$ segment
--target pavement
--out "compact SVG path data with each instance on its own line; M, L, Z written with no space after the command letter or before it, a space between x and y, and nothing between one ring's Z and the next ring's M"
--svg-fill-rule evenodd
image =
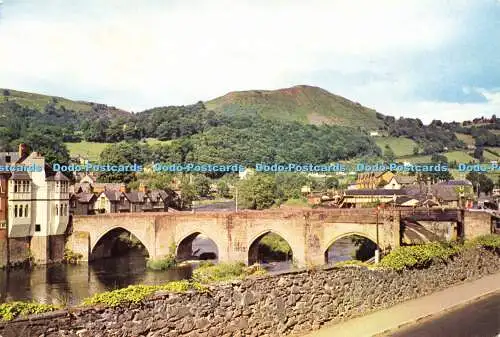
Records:
M466 282L426 296L399 304L389 308L333 325L326 325L319 330L313 332L302 336L305 337L362 337L383 336L402 327L410 325L425 318L431 317L460 307L470 303L482 297L496 293L500 293L500 272L474 281Z

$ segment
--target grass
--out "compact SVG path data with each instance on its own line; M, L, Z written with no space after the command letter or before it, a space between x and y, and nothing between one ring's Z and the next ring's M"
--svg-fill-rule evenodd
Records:
M0 102L7 100L12 101L17 103L23 106L41 111L45 108L46 105L53 102L53 96L32 93L8 89L10 94L10 95L6 97L0 94ZM56 97L56 106L59 107L63 106L67 109L76 111L87 112L91 111L92 107L90 103L84 102L79 102L59 97Z
M75 157L80 156L87 159L91 161L95 161L99 160L100 153L111 143L100 143L83 141L78 143L65 143L70 153L70 157Z
M106 147L113 143L102 143L82 141L77 143L65 143L70 153L70 157L75 157L79 156L92 161L98 161L100 154ZM153 138L149 138L145 141L150 145L170 144L172 142L171 140L165 141L161 141Z
M445 155L448 159L449 162L454 161L458 163L467 163L471 161L476 162L477 160L466 152L462 151L453 151L445 153Z
M268 119L279 120L296 121L307 124L319 124L324 123L364 128L368 130L377 130L384 124L381 120L376 118L376 112L359 104L337 95L328 92L320 88L309 86L300 85L294 87L275 90L253 90L233 92L206 102L205 106L211 110L222 112L229 115L246 115L251 116L256 114Z
M286 200L283 204L283 206L296 207L311 207L308 202L306 198L293 198Z
M475 140L471 135L460 133L455 133L455 134L458 139L462 141L467 145L475 145Z
M477 162L477 159L474 158L469 154L465 151L451 151L443 153L447 158L449 162L453 161L457 161L459 163L468 163L471 161ZM398 158L397 161L415 163L430 163L432 155L420 155L418 156L413 156L401 158Z
M393 151L396 157L408 156L413 154L413 150L417 143L412 140L407 138L397 137L382 137L378 138L374 138L376 145L380 147L383 152L387 144Z

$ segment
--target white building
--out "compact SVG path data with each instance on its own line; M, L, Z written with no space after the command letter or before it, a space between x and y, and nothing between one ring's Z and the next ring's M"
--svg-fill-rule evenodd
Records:
M9 178L8 197L8 208L9 212L8 221L8 234L9 238L22 237L44 237L64 234L69 221L69 179L60 172L54 172L49 165L45 164L45 158L37 152L33 152L23 160L16 164L27 166L36 165L42 169L38 172L35 171L31 172L25 171L13 172Z

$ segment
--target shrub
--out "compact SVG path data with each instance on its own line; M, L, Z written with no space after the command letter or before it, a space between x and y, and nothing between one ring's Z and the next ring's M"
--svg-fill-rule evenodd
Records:
M427 244L411 246L400 247L392 251L382 259L378 266L398 270L417 268L423 268L428 267L432 262L444 261L456 254L461 250L461 246L450 244L433 242Z
M147 262L147 267L154 270L167 270L176 266L177 264L176 260L174 256L169 255L159 259L148 259Z
M2 319L7 321L15 318L19 316L26 316L32 314L38 314L46 312L53 311L59 309L56 306L47 304L42 304L30 302L14 301L16 302L4 303L0 304L0 315Z
M489 234L487 235L483 235L466 242L465 245L467 247L479 247L477 246L493 249L500 249L500 235L493 234Z
M96 294L82 301L82 305L93 305L102 304L113 307L127 303L138 303L151 296L158 291L164 291L180 293L191 290L202 291L207 289L200 284L195 282L192 283L186 280L176 281L167 283L163 285L135 285L120 289Z
M240 263L222 263L215 265L203 265L193 271L192 279L196 281L205 284L220 281L227 281L241 279L251 275L262 275L266 273L266 272L261 266L257 265L246 267L244 263L238 262Z
M77 253L76 253L69 249L65 248L64 251L63 259L63 263L74 264L75 264L84 257L82 256L84 255Z

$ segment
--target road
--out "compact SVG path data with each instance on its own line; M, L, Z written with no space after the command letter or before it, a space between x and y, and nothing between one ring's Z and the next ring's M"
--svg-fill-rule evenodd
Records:
M438 317L428 320L422 322L391 334L385 335L392 337L446 337L450 336L457 337L493 337L500 336L500 293L484 298L465 306L449 312Z

